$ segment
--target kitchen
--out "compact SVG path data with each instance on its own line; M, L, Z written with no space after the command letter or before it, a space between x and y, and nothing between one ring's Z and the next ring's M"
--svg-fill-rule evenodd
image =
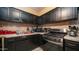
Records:
M0 51L79 51L79 25L78 27L79 23L79 8L77 7L0 7Z

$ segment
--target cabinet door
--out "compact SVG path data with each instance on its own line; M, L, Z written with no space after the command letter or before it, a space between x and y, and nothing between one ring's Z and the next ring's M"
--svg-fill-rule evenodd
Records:
M64 46L66 51L79 51L79 42L69 40L65 39L64 42Z
M38 25L41 25L42 23L41 17L38 17L37 22Z
M48 13L45 15L45 19L46 23L50 23L50 13Z
M42 15L41 18L41 23L42 25L45 24L45 18L44 20Z
M32 43L38 46L43 45L47 43L47 41L43 39L42 35L36 34L38 35L31 35L29 39L31 42L34 42ZM38 38L38 39L37 40L37 38Z
M54 9L52 12L51 10L50 17L50 21L53 22L56 20L56 11Z
M34 19L34 23L37 27L38 23L38 17L36 17L35 21Z
M5 38L5 51L15 51L15 39L17 38Z
M73 19L77 18L77 8L75 7L62 7L62 13L61 11L62 16L62 20L66 20Z
M50 17L50 22L54 22L62 20L61 19L61 8L57 7L59 8L57 8L52 11L51 10Z
M61 21L62 16L61 15L61 10L62 12L61 8L57 7L59 8L57 8L55 14L56 12L56 16L54 17L56 17L55 21Z
M44 14L42 17L43 24L45 24L46 23L45 16Z
M30 14L23 12L21 12L21 18L23 22L28 23L29 23L31 17Z
M8 20L9 10L8 12L8 7L0 7L0 20Z
M20 22L20 11L18 9L12 8L10 6L9 11L9 13L10 21L19 22Z
M50 23L50 13L48 13L42 16L42 20L44 24L49 23Z
M28 18L29 16L28 23L31 24L32 24L33 18L32 20L32 16L34 15L30 14L29 14Z
M37 16L35 16L33 15L31 20L33 25L34 24L35 24L36 19L37 21Z

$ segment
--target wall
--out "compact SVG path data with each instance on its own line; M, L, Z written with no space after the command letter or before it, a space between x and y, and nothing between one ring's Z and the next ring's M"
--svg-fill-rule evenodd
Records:
M2 29L3 30L7 30L14 31L18 30L23 32L27 32L27 28L30 27L30 29L31 29L33 25L29 24L18 23L8 22L0 21L0 31ZM55 28L62 29L67 29L69 25L77 25L79 28L79 12L78 14L78 20L65 21L56 23L47 24L43 25L43 28L53 28L51 29Z
M68 29L68 26L71 25L76 25L77 27L77 23L79 20L79 19L77 20L65 21L55 23L47 24L43 25L43 28L50 28L55 29L53 28L60 29Z
M32 25L30 24L17 23L9 22L0 21L0 30L4 30L13 31L19 30L21 32L27 32L27 31L28 26L31 30Z

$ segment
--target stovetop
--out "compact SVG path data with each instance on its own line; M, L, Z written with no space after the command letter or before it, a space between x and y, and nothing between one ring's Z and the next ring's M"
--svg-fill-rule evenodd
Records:
M66 34L64 33L50 33L46 34L43 36L46 40L55 44L62 45L63 45L63 39Z
M47 34L44 35L48 37L58 38L62 38L67 34L63 33L49 33Z

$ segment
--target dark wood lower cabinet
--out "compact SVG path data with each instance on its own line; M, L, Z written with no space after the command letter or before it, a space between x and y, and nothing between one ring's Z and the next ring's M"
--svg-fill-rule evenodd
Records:
M13 38L9 38L5 39L5 46L6 50L4 51L30 51L40 46L41 45L45 44L47 41L43 40L44 39L40 36L42 35L33 35L33 36L19 37Z
M40 47L45 51L64 51L62 50L67 51L79 51L79 42L72 41L70 40L64 39L63 43L63 47L60 46L52 43L48 42L45 40L44 39L42 36L43 35L30 35L32 36L21 37L9 38L5 38L5 51L31 51L36 48L39 47ZM1 42L2 42L0 39L0 45L2 43ZM2 47L2 45L1 45L0 46L1 49Z
M35 44L35 45L40 46L46 44L48 42L41 36L43 35L38 34L30 36L29 40Z
M2 39L0 37L0 52L2 49Z
M5 46L6 50L4 51L31 51L36 48L39 47L40 47L45 51L63 51L63 47L60 46L49 42L45 40L42 36L43 35L36 34L38 35L33 35L25 37L19 37L13 38L9 38L5 40Z
M14 38L9 38L5 40L5 46L6 50L4 51L31 51L33 49L37 47L38 46L34 45L27 37L22 38L24 37L18 37Z
M64 50L67 51L79 51L79 42L72 41L70 40L64 39Z
M14 51L15 49L15 38L5 38L4 42L6 43L4 45L6 49L4 50L6 51L10 50L8 51Z

